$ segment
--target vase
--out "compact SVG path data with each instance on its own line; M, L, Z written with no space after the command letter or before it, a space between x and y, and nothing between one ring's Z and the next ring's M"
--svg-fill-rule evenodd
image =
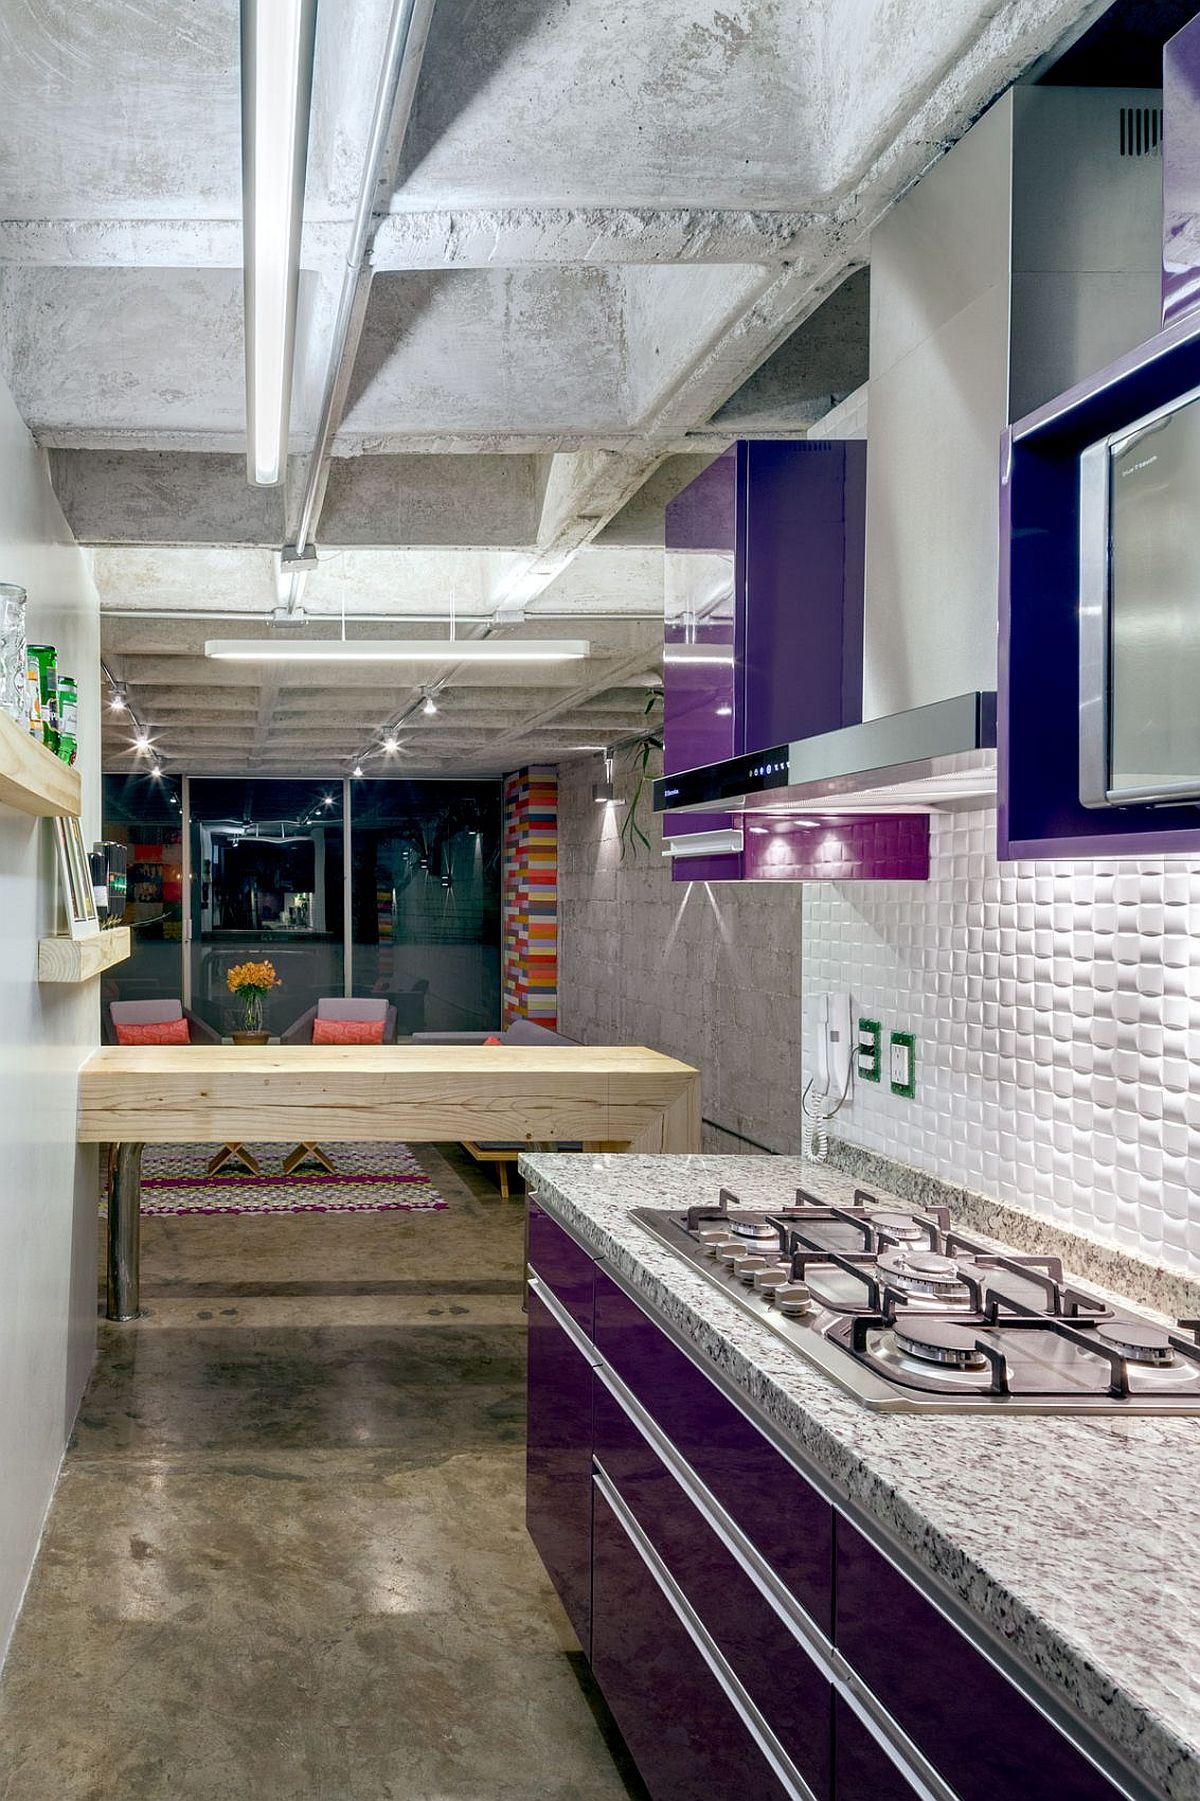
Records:
M244 1031L232 1031L231 1036L234 1045L244 1045L259 1046L266 1045L269 1041L269 1035L265 1030L253 1031Z
M254 1042L264 1029L262 995L254 992L243 994L242 999L243 1020L240 1034ZM236 1032L233 1037L239 1037Z

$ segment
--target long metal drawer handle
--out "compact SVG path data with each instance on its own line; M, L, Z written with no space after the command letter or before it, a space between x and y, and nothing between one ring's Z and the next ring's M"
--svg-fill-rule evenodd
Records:
M595 1369L602 1367L602 1360L594 1345L543 1280L530 1267L528 1271L528 1291L536 1297L580 1354Z
M593 1473L593 1483L709 1670L730 1705L793 1801L818 1801L812 1789L807 1784L767 1722L600 1465L596 1464Z

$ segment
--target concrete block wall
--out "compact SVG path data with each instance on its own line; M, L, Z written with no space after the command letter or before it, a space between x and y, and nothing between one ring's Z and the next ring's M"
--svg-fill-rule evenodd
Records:
M706 1150L734 1152L751 1150L734 1133L776 1152L797 1153L800 1146L801 895L800 885L671 883L669 863L661 855L661 832L644 795L639 815L652 844L621 860L619 834L623 808L597 806L590 791L600 772L598 758L561 765L559 792L559 1015L563 1031L590 1043L641 1043L679 1057L701 1068ZM633 781L627 758L617 757L618 790L628 797Z

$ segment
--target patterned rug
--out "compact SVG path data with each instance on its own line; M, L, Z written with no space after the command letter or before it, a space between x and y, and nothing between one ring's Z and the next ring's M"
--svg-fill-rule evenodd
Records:
M258 1177L231 1163L213 1177L206 1172L217 1146L199 1144L147 1145L142 1160L142 1213L148 1215L228 1215L439 1211L448 1205L408 1147L398 1143L330 1143L322 1146L338 1171L332 1176L313 1163L303 1164L284 1178L280 1167L290 1148L281 1144L247 1145L264 1172ZM101 1201L101 1214L107 1213L106 1200Z

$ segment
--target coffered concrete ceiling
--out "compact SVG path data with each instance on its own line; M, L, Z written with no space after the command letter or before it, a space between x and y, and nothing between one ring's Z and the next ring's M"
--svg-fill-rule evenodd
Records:
M879 215L1008 83L1102 10L1079 0L748 0L439 0L391 203L374 242L374 280L317 536L321 564L304 597L310 626L273 628L275 550L290 536L315 420L389 9L384 0L320 0L289 501L244 483L237 4L233 1L26 0L0 9L0 363L81 541L95 547L107 659L173 767L339 770L412 704L417 677L444 682L440 714L405 733L412 770L496 770L637 730L661 649L663 503L736 434L801 435L866 375L866 233ZM592 659L528 673L445 668L285 672L204 662L205 613L244 616L239 632L340 630L445 631L451 610L475 633L514 595L528 599L528 630L588 635ZM111 767L129 767L128 731L114 718L105 747Z

